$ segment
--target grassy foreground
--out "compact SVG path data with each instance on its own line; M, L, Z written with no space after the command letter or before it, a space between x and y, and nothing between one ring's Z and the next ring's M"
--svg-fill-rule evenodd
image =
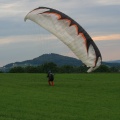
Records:
M120 110L120 74L56 74L55 77L55 86L48 86L47 81L46 74L0 74L0 120L120 120L120 114L119 116Z

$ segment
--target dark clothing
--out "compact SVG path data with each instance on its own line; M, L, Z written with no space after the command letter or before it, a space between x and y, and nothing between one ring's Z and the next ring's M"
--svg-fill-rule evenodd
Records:
M48 78L48 83L50 86L54 86L54 81L53 83L54 79L54 74L50 72L49 72L47 76Z
M49 81L53 81L54 80L54 76L53 73L48 73L47 78L48 76Z

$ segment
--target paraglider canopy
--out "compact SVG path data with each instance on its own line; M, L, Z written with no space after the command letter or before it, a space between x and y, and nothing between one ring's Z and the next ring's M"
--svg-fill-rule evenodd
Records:
M51 8L45 7L41 7L37 8L28 13L25 18L25 22L28 19L36 23L40 26L44 28L53 34L60 40L69 47L76 56L88 67L90 67L87 72L91 72L96 69L101 65L102 59L101 54L98 48L92 39L86 31L74 20L68 16L61 12L57 10Z

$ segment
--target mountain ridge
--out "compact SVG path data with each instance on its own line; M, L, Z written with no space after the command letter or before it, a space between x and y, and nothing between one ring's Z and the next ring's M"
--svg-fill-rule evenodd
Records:
M53 53L49 53L51 54L44 54L40 56L30 60L26 60L21 62L10 63L2 67L8 67L9 68L17 66L36 66L41 65L48 62L53 62L59 66L66 65L78 66L79 63L81 66L82 62L78 59L70 57L57 54Z
M120 63L120 60L114 60L110 61L106 61L106 62L111 63Z
M59 66L67 65L76 66L81 66L83 64L79 59L71 57L61 55L53 53L49 53L51 54L44 54L38 57L34 58L30 60L26 60L21 62L16 62L7 64L4 66L2 67L9 69L13 67L22 66L22 67L29 66L36 66L41 65L48 62L52 62ZM112 67L120 66L120 60L115 60L118 62L108 61L102 62L102 64Z

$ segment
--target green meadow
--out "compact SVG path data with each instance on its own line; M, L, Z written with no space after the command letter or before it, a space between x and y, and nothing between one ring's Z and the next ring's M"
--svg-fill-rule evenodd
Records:
M89 74L55 74L55 86L49 86L47 82L47 75L45 74L17 74L1 73L0 76L0 120L120 120L120 74L103 74L98 73L94 74L95 73Z

